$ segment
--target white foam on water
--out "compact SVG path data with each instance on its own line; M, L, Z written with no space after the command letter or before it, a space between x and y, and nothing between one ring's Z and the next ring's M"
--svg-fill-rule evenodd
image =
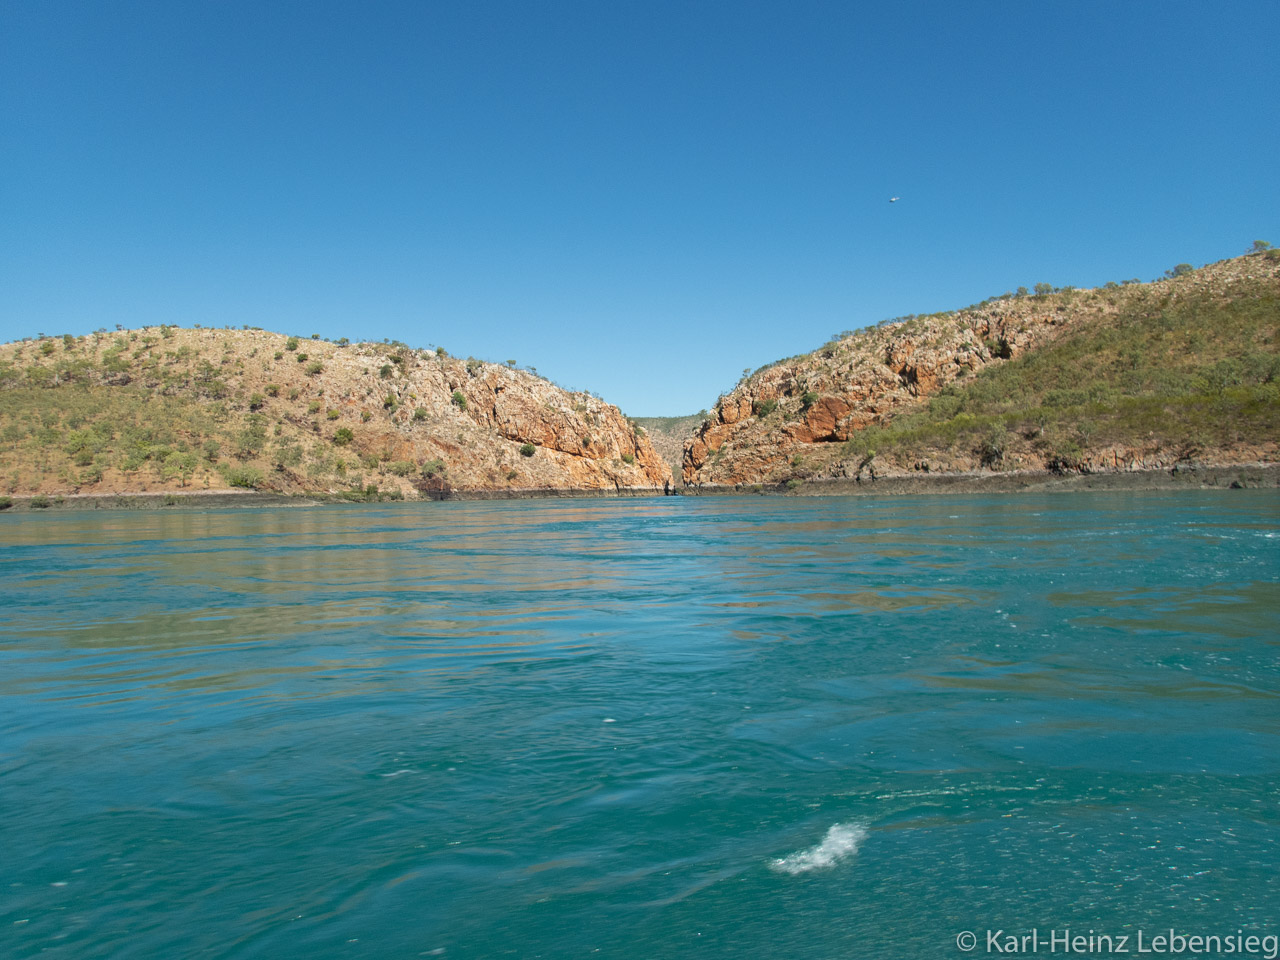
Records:
M868 835L867 827L862 823L837 824L830 827L822 841L817 845L771 862L772 868L780 872L796 875L818 869L826 869L855 854Z

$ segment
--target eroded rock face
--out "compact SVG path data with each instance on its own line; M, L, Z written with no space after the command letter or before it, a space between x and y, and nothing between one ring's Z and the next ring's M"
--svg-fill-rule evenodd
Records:
M1234 284L1280 281L1277 260L1253 256L1215 263L1186 277L1101 291L1079 290L1044 297L1006 296L965 310L893 322L839 339L810 354L777 363L742 380L685 442L681 479L688 485L734 485L777 484L796 478L861 478L875 468L867 457L845 446L858 432L919 408L939 391L994 364L1001 364L1046 345L1081 325L1117 312L1127 296L1174 298L1212 291L1229 298ZM1071 469L1140 469L1178 459L1170 451L1087 449ZM912 464L879 463L880 469L955 472L986 468L981 451L951 449L930 460ZM1054 469L1053 463L1010 457L1001 469ZM1222 456L1252 457L1260 451L1242 448Z
M570 393L523 370L429 355L415 355L399 366L394 381L381 381L378 392L396 398L396 412L378 419L379 429L367 432L360 446L367 449L394 448L396 458L423 463L438 459L444 462L444 477L453 490L493 490L538 488L590 490L668 488L672 481L670 470L649 443L615 407L587 393Z
M711 416L686 443L682 480L687 484L747 484L779 482L794 474L797 458L832 455L834 451L817 449L842 442L869 425L886 422L897 413L926 399L944 386L987 365L1017 356L1054 336L1064 323L1060 315L1028 308L1021 301L1003 301L985 310L902 322L841 339L812 354L775 365L748 378L723 399Z

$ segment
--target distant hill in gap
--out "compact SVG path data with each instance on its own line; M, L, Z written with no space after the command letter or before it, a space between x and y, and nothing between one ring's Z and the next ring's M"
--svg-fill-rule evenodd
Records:
M706 410L702 412L678 417L632 417L633 422L646 431L656 451L670 467L675 477L680 475L685 442L707 417Z

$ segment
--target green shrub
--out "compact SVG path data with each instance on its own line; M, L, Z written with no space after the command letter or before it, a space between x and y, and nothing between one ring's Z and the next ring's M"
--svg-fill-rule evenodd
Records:
M343 446L347 445L353 441L354 437L353 431L347 427L340 427L335 433L333 437L333 441L336 445Z
M380 366L379 374L382 379L388 379L391 377L394 367L389 363Z
M255 393L251 395L248 403L249 409L255 411L261 408L265 403L265 397L259 393Z
M340 416L339 410L332 408L328 410L326 415L328 420L333 421L338 420Z
M304 352L300 352L295 355L295 361L300 364L306 362L309 358L309 354Z
M755 405L755 411L756 416L762 419L766 417L777 409L778 402L775 398L763 401L758 401Z
M517 471L511 468L506 474L506 479L509 481L516 479L518 475Z
M369 410L364 410L361 414L361 421L365 423L369 422L372 418L372 414Z
M254 414L247 417L247 427L236 435L238 448L237 452L240 459L247 459L257 455L266 441L266 435L264 419L261 415Z
M51 501L46 497L42 495L38 495L31 498L30 502L30 506L34 508L43 509L49 508L51 505Z
M292 351L296 351L299 346L299 340L295 337L289 337L285 345L287 350Z
M322 406L321 402L318 400L313 400L308 403L307 412L310 415L318 414Z
M383 401L383 406L388 410L394 412L398 406L398 402L396 396L392 394L388 394Z
M281 360L283 357L283 353L280 351L275 351L273 356L275 360Z
M413 473L416 465L411 461L405 460L400 460L390 464L389 469L395 475L401 477L406 477Z
M525 457L533 457L536 451L536 447L531 443L524 443L519 450L520 454Z
M278 397L280 388L275 384L268 384L265 388L267 395L273 397Z
M623 462L629 465L633 465L635 461L634 455L630 453L625 453L620 456Z
M300 446L294 442L282 442L275 448L275 462L278 467L292 467L297 466L302 462L303 452Z
M460 390L456 390L452 393L451 402L462 410L467 410L467 400Z
M11 497L7 496L0 496L0 510L9 509L12 505L13 502Z
M169 454L163 461L160 468L162 477L166 479L170 479L175 476L180 478L184 487L198 466L198 459L195 454L175 451Z
M230 467L224 472L224 476L229 486L240 488L257 489L262 483L264 478L261 471L251 467L242 466L240 467Z
M976 451L983 466L990 468L998 467L1002 463L1008 446L1009 438L1007 429L1003 421L996 421L989 424L983 432L979 441Z
M426 408L419 407L414 410L413 416L413 420L418 421L424 421L428 419L429 413Z
M812 391L806 391L801 398L801 409L806 411L820 399L820 395Z
M308 376L316 376L324 371L324 365L319 361L312 361L306 366L305 371Z
M439 473L444 473L446 468L444 462L440 459L436 458L428 461L423 464L420 471L427 477L431 477Z

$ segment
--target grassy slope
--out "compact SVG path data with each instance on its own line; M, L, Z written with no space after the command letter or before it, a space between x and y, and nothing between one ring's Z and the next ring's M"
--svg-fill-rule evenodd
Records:
M4 402L0 410L0 487L12 493L71 490L101 492L163 488L259 487L272 472L295 471L316 481L317 485L363 486L366 466L356 454L346 455L321 433L327 405L321 396L298 400L296 414L314 406L315 423L304 423L299 416L267 417L258 404L268 396L228 386L227 373L266 363L299 367L292 377L305 376L307 362L296 359L316 349L309 340L286 352L284 336L260 347L244 348L229 335L225 346L215 342L221 332L154 329L72 338L48 338L29 344L12 344L0 363ZM299 386L275 388L280 400L299 397ZM374 460L366 468L379 473L383 465Z
M1280 433L1280 346L1277 342L1280 307L1274 284L1242 284L1228 301L1206 290L1172 300L1149 291L1129 298L1120 313L1096 318L1058 341L1008 363L988 366L969 382L954 383L931 398L923 408L857 434L843 448L845 457L864 457L873 451L878 458L902 465L956 449L972 451L985 465L998 467L1017 454L1062 468L1079 467L1091 452L1109 446L1148 450L1173 450L1190 459L1206 451L1243 451L1273 447Z

